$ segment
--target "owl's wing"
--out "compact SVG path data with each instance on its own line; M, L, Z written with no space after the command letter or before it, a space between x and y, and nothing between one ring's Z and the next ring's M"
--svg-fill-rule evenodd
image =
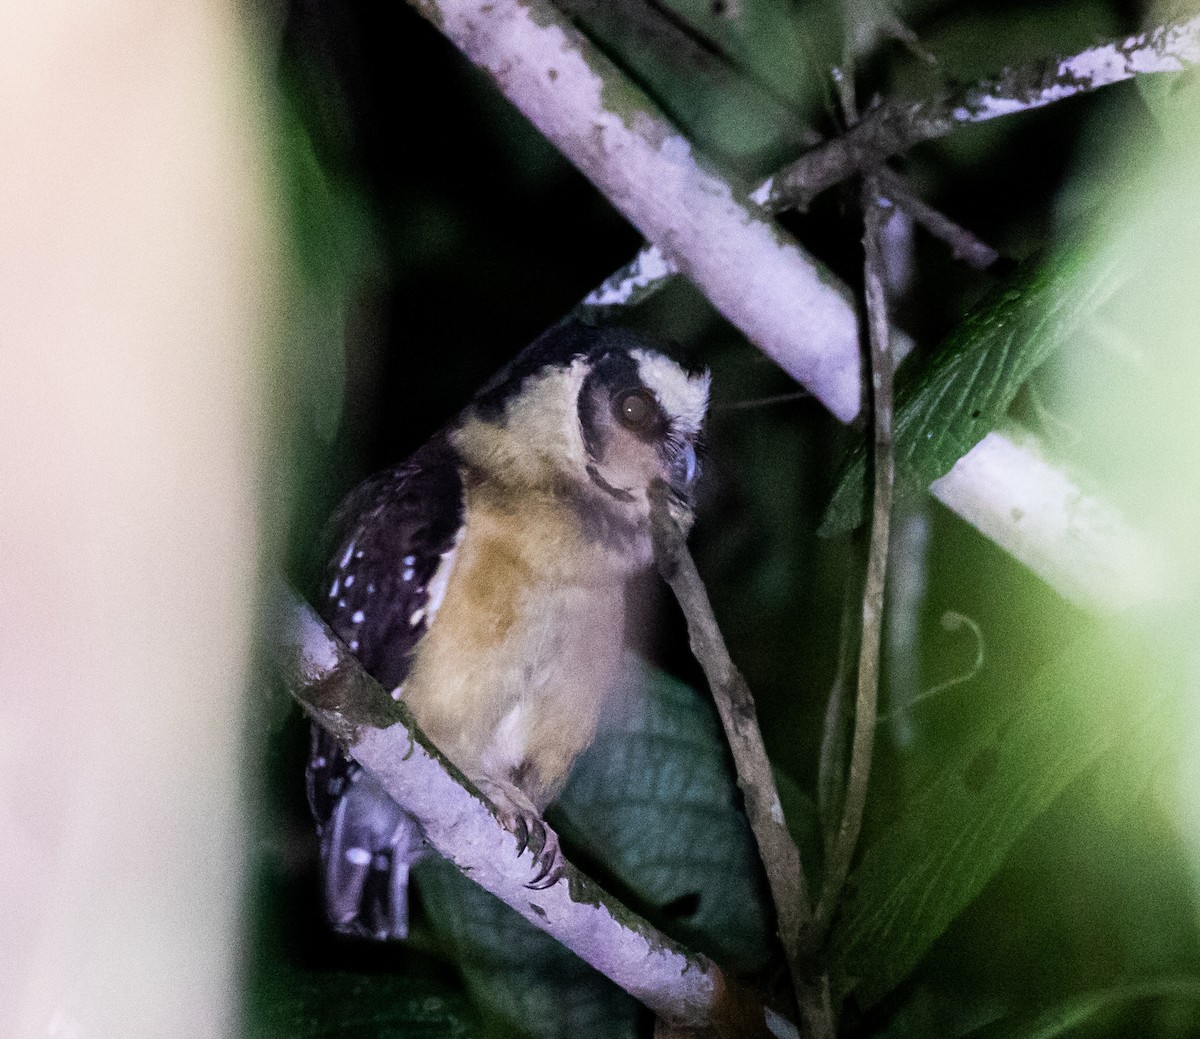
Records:
M443 440L429 443L406 463L375 475L351 493L330 522L332 548L315 597L319 613L385 690L395 690L407 676L413 651L427 629L436 602L431 590L440 567L450 567L463 519L462 486L457 457ZM407 867L420 853L421 837L417 824L316 725L306 774L309 803L318 826L327 915L338 931L376 939L401 938L407 934Z

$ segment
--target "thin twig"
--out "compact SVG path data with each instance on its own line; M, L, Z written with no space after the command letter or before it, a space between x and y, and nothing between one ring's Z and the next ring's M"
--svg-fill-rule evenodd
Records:
M832 78L834 82L842 118L845 126L850 129L856 124L859 112L856 85L856 64L857 50L855 46L856 31L865 21L853 0L842 0L840 7L842 26L842 52L840 65L832 70Z
M677 523L670 515L667 490L660 482L652 488L652 525L656 562L663 577L672 590L686 618L692 652L705 672L733 757L746 811L766 872L799 1006L803 1033L811 1039L833 1039L833 1018L827 977L816 969L812 908L799 853L787 829L773 774L757 721L756 708L746 682L733 663L714 616L706 590Z
M755 409L810 398L811 394L804 390L795 391L777 394L756 398L717 403L711 406L710 412L725 412Z
M841 823L825 873L821 898L815 914L818 934L825 936L838 904L860 833L870 773L876 721L883 611L894 472L892 433L893 419L893 366L884 283L881 234L885 212L880 203L880 186L876 177L868 174L863 183L865 292L871 357L874 437L874 480L873 511L864 594L854 731L850 766Z
M572 315L587 320L600 321L608 319L621 310L641 304L667 286L680 271L680 267L655 245L645 244L633 259L613 273L594 289L574 308ZM1000 254L968 230L922 199L907 177L893 169L882 166L879 170L884 195L926 228L930 233L950 246L953 256L976 269L985 270L998 260ZM764 212L774 214L787 207L774 204L769 196L773 177L760 184L750 196L751 201L762 205ZM845 75L835 69L835 75Z
M884 657L889 678L882 694L890 705L904 705L919 696L921 673L921 624L927 592L930 527L927 502L922 499L896 503L892 520L888 584L885 605L886 612ZM893 742L900 750L910 748L915 736L911 717L898 708L879 716L878 722L892 721L890 734Z
M898 703L896 707L879 717L879 721L888 721L900 716L917 706L975 678L982 669L985 661L985 643L982 631L978 623L971 618L956 611L945 611L941 618L941 626L947 631L956 632L965 627L973 634L976 651L975 658L970 668L941 681L917 695Z
M418 820L430 845L474 880L667 1020L685 1025L708 1025L730 987L719 968L705 957L691 953L641 919L568 863L565 878L546 890L532 891L526 885L535 872L530 851L517 856L515 838L501 827L490 805L422 735L403 703L392 700L315 614L289 587L281 585L273 590L273 646L275 665L288 690L315 722L327 729L393 799Z
M1200 64L1200 16L1180 23L1161 26L1144 33L1090 48L1070 57L1049 59L1010 69L961 91L923 100L893 100L869 112L847 133L806 153L772 177L763 200L774 211L794 206L804 208L818 193L862 170L870 169L924 141L944 136L958 127L1037 108L1144 74L1174 72Z
M981 240L976 235L921 199L908 180L894 170L884 166L877 170L883 194L937 238L950 246L952 256L978 270L987 270L999 259L1000 254Z
M634 258L607 278L574 309L573 316L589 320L605 320L620 310L640 304L664 288L679 272L679 266L654 245L646 243ZM967 229L922 199L905 175L887 167L878 169L884 194L937 238L949 245L953 256L979 270L986 270L999 259L999 253ZM751 196L753 201L763 201L773 181L769 179L761 184ZM768 199L764 209L772 213L778 210Z

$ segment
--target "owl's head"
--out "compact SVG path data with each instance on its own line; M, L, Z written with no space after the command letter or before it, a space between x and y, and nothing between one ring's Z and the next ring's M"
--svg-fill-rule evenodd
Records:
M586 505L626 524L648 529L650 488L657 479L667 486L672 514L685 528L691 524L694 486L698 475L697 451L707 410L710 377L707 371L688 370L660 346L624 328L595 328L571 321L552 329L532 344L482 390L468 410L455 439L461 451L480 460L485 470L531 486L567 485Z

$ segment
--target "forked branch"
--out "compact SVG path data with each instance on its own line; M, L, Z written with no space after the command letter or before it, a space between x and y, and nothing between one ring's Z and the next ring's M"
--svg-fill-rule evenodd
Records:
M754 194L771 211L806 206L817 194L861 171L879 167L887 158L903 153L919 143L948 134L959 127L1042 107L1144 74L1180 71L1200 64L1200 16L1182 22L1160 26L1144 33L1094 47L1068 57L1047 59L1008 70L963 90L921 100L891 100L864 114L857 124L844 134L808 152L784 168Z

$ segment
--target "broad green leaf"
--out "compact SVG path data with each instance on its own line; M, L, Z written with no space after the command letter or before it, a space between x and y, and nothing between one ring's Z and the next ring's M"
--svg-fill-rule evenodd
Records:
M359 973L352 971L305 970L281 955L274 964L258 968L256 983L250 993L245 1034L256 1039L469 1039L478 1035L478 1024L466 996L435 977L413 969L402 973Z
M760 869L715 714L705 696L631 656L627 685L600 737L580 759L551 818L571 858L625 902L672 936L735 970L750 970L765 966L772 951L772 922ZM473 995L487 1011L517 1033L535 1036L633 1036L639 1011L633 1000L487 893L439 861L419 866L418 884L432 924L462 968Z
M846 898L832 936L831 960L841 991L854 990L859 1005L870 1006L899 983L1000 868L1023 830L1107 751L1150 729L1165 732L1172 692L1186 671L1159 638L1139 641L1132 630L1113 625L1077 642L1034 680L1020 708L1003 723L980 732L914 794L906 811L867 848L847 887Z
M1020 387L1053 351L1073 335L1113 293L1119 277L1114 263L1093 263L1086 249L1076 248L1048 261L1027 266L973 310L920 372L897 380L894 438L898 477L912 488L923 489L951 469L957 460L1002 421ZM867 452L862 441L850 452L819 532L827 537L856 528L863 522L866 493Z
M756 849L742 807L725 741L709 696L628 655L629 677L612 722L580 759L552 817L564 839L586 851L586 866L603 882L613 881L615 893L676 939L736 970L754 970L766 964L772 923L767 907L769 900Z
M1200 979L1164 979L1125 985L1076 995L1054 1007L1003 1019L971 1032L961 1039L1057 1039L1102 1014L1125 1008L1133 1004L1156 999L1186 1000L1200 1006ZM1177 1033L1191 1035L1197 1019L1193 1019L1193 1027Z
M416 871L417 884L433 930L460 968L472 999L489 1022L494 1034L545 1039L572 1039L578 1035L602 1039L635 1039L640 1007L633 998L458 871L445 860L438 858L421 863Z

